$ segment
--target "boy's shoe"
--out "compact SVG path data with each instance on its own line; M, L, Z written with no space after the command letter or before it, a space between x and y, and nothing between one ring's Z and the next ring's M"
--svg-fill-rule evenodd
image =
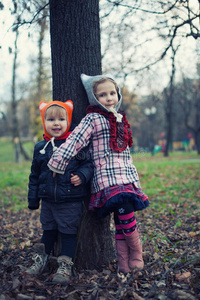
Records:
M34 262L32 266L24 272L27 274L31 275L36 276L40 275L43 271L47 263L48 256L45 252L45 245L42 243L38 243L33 246L35 254L33 255L32 260L34 260Z
M72 260L73 259L67 256L59 256L58 259L58 263L59 267L57 271L52 280L55 283L66 283L68 282L71 275L71 268L73 264Z

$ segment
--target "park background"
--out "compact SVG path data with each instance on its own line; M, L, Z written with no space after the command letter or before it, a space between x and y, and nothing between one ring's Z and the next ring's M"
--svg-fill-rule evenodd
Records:
M31 246L39 240L40 232L39 211L32 213L27 210L27 188L34 143L42 138L42 125L38 108L39 102L52 100L52 81L48 2L44 1L0 1L2 23L0 53L1 78L0 108L1 113L0 126L0 181L1 205L0 218L2 231L0 245L1 253L0 276L2 284L0 290L2 299L186 299L200 299L199 281L200 267L199 257L200 251L199 241L200 237L200 178L199 145L200 125L199 11L199 1L122 1L100 0L101 50L102 72L112 72L119 84L124 98L123 108L126 112L133 132L134 145L132 149L133 160L138 170L143 190L149 197L151 205L149 209L137 214L143 245L146 268L142 271L133 273L128 280L116 278L116 261L101 269L89 270L79 270L69 286L50 286L52 271L37 279L29 280L22 273L31 262ZM89 7L98 1L86 1Z
M155 6L149 1L135 1L131 5L130 1L110 1L102 0L98 3L100 7L101 51L102 72L112 72L121 89L123 97L123 108L127 114L133 133L134 146L132 151L158 151L160 146L167 156L169 150L195 150L200 153L200 62L199 19L199 3L195 0L174 2L169 0L165 5L158 1ZM4 6L0 13L1 17L0 68L0 136L11 136L16 142L19 138L21 151L25 140L35 140L42 139L42 123L39 116L38 107L39 101L52 101L52 77L48 1L8 1L1 1ZM20 154L16 153L17 160Z

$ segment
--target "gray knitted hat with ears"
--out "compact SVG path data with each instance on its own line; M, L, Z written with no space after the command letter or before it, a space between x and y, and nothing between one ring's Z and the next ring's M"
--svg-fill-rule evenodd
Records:
M103 109L103 110L107 112L110 110L106 109L102 104L101 105L95 96L93 92L93 84L94 82L106 77L111 79L115 81L115 80L111 74L107 73L105 73L105 74L93 76L89 76L84 74L81 74L81 78L82 82L87 94L90 105L96 105ZM122 97L118 87L118 94L119 100L115 107L115 110L118 111L121 105L122 99Z

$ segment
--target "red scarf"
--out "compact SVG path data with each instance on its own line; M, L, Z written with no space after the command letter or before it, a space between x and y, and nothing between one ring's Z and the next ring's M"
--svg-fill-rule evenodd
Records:
M114 151L120 152L124 151L127 147L127 146L131 147L133 145L132 136L132 132L130 126L130 125L127 120L125 113L122 111L118 111L123 115L122 122L116 122L116 118L112 112L107 112L103 111L100 107L96 106L89 105L86 110L86 114L91 113L98 113L102 115L109 121L110 127L110 138L109 142L110 148Z
M55 141L63 139L65 139L69 136L72 131L68 131L65 135L57 138L55 138ZM51 139L49 138L44 134L43 136L45 140L49 141Z

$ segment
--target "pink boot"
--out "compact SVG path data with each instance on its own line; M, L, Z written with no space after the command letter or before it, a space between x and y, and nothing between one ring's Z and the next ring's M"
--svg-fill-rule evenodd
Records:
M118 268L120 273L120 271L122 272L126 274L126 273L130 272L129 263L129 248L127 244L126 240L116 240L116 247L118 262Z
M142 256L142 245L139 236L138 228L136 228L134 232L132 234L128 235L124 235L130 251L129 264L130 269L138 268L139 269L143 269L144 265L144 262Z

